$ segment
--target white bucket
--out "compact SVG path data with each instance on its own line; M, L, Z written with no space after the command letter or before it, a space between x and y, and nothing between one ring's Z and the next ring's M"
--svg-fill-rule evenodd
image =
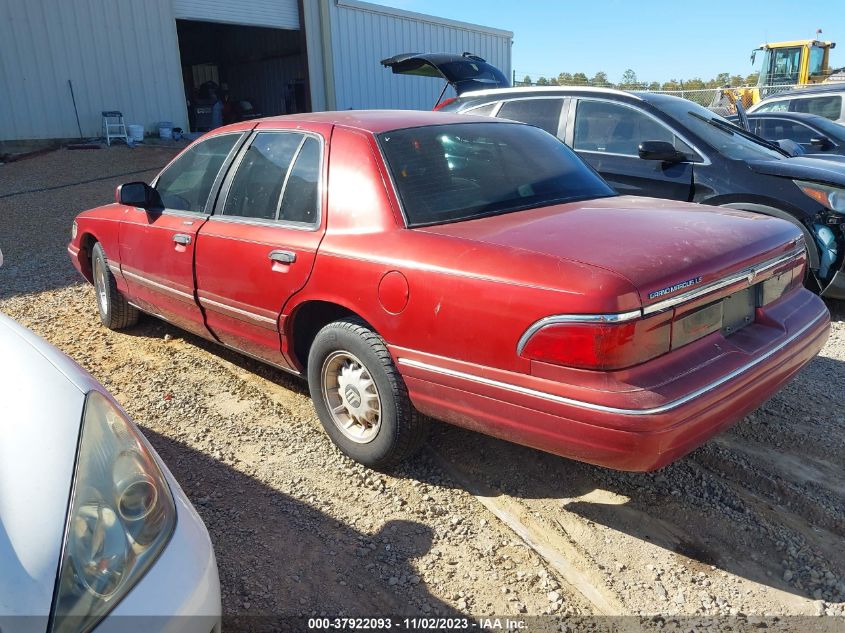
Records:
M131 124L127 126L128 134L131 139L136 142L143 142L144 138L144 125L137 125Z
M172 140L172 127L159 127L159 135L161 139Z

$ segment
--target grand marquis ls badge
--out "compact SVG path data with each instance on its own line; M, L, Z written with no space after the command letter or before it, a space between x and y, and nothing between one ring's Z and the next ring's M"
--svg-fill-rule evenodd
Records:
M702 277L699 276L673 285L659 290L648 293L649 299L653 299L696 285L702 281Z

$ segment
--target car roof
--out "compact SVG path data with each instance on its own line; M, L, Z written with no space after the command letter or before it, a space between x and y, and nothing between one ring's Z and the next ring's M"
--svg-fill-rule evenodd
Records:
M830 120L819 115L800 112L778 111L767 111L765 112L751 112L747 113L747 117L762 118L782 118L799 120L803 120L809 122L820 119L825 120Z
M461 95L462 100L480 97L502 95L528 95L532 96L543 95L551 95L560 94L565 95L577 93L583 93L587 94L592 93L613 95L636 99L640 98L637 93L610 88L606 88L589 86L531 86L529 87L523 87L501 88L468 92Z
M769 95L760 101L772 101L782 99L797 97L822 96L826 93L832 93L837 94L845 92L845 81L827 84L818 84L814 86L791 90L780 93Z
M346 110L295 114L262 118L250 121L251 124L270 124L277 123L287 125L295 122L307 127L309 124L320 125L336 125L353 128L374 133L380 133L392 130L425 126L472 122L473 118L480 122L489 123L496 120L488 117L460 115L437 111L405 110ZM234 129L243 129L243 123L214 129L214 134Z

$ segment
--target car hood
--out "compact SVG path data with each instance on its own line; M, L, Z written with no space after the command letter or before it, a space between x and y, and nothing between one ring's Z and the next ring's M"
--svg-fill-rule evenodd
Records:
M0 617L14 615L31 616L15 621L15 631L45 631L50 611L63 540L86 389L86 375L69 359L29 331L0 313L0 397L5 411L0 418Z
M758 173L801 180L827 183L839 186L845 186L845 157L826 156L822 158L800 156L775 160L752 160L746 161L749 168Z
M704 284L793 249L801 236L800 231L788 222L767 216L694 204L628 196L622 196L582 202L564 204L462 222L426 227L420 230L498 245L505 248L546 254L608 270L627 279L638 290L643 306L652 303L648 294L700 277L696 283Z
M461 55L449 53L407 53L381 60L382 65L391 69L394 74L403 74L445 78L454 88L457 94L478 90L510 87L510 83L503 73L480 57L465 52Z

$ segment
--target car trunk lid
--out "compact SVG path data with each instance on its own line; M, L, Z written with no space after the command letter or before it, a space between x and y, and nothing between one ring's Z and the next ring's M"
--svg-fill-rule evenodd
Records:
M395 74L413 75L429 77L442 77L454 88L458 96L466 92L486 89L510 87L510 83L504 74L496 67L486 62L483 58L465 52L461 55L449 53L406 53L382 60L380 63Z
M498 245L502 247L542 253L608 270L626 278L638 289L643 307L666 303L673 298L698 289L705 289L720 281L797 249L801 238L799 231L789 223L763 215L664 200L620 196L583 202L564 204L455 223L425 227L417 230L454 236Z

